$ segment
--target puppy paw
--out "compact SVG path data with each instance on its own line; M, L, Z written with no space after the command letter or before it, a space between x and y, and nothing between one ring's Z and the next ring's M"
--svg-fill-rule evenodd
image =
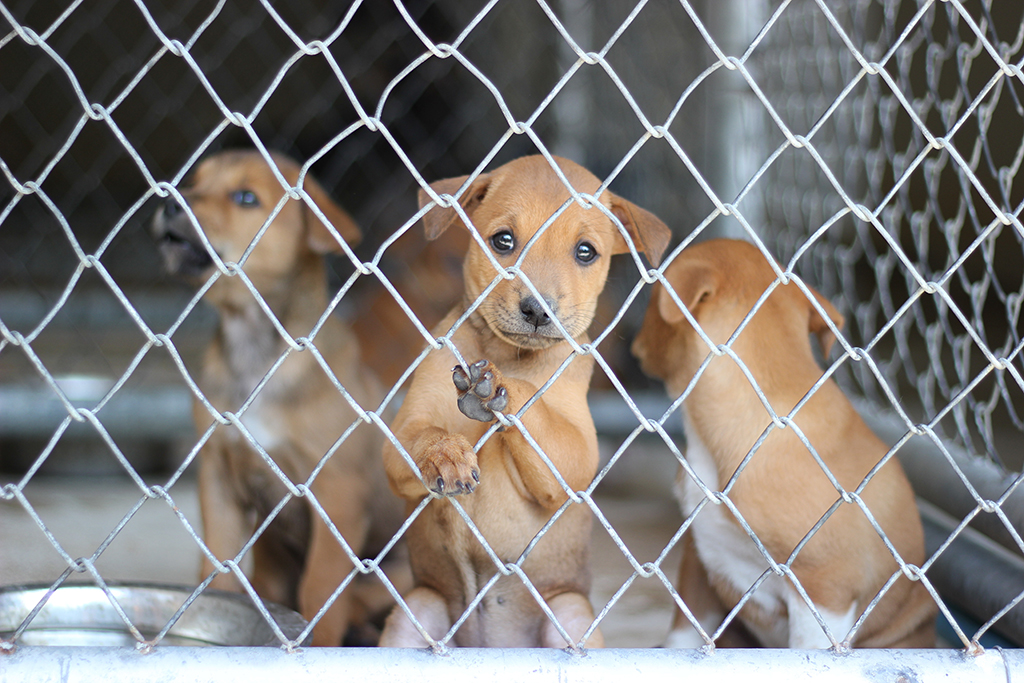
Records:
M501 385L501 377L496 367L487 360L480 360L469 366L468 372L461 366L456 366L453 370L453 381L459 393L458 406L461 412L469 418L484 422L490 422L495 419L492 411L503 412L508 405L508 394L506 388Z
M432 492L450 496L472 493L480 480L476 455L471 444L464 436L457 434L446 434L424 450L419 466L425 483Z

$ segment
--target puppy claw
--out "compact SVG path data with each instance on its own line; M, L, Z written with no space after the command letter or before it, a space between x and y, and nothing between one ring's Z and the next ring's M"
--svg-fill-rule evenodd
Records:
M478 483L480 482L479 473L475 468L471 473L472 478Z
M475 488L472 482L478 481L476 456L471 445L463 435L450 434L443 437L424 451L418 463L424 481L431 492L438 495L452 497L472 493Z

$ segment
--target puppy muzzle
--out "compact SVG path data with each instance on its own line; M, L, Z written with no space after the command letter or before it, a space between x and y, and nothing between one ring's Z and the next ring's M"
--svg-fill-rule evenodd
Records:
M500 317L500 326L502 334L518 346L525 348L545 348L551 346L564 339L563 335L536 297L530 295L520 299L518 312L511 308L506 310ZM547 306L553 314L558 315L557 305L554 301L546 299ZM571 335L573 330L567 328Z
M185 277L199 277L213 264L213 260L197 236L187 213L173 198L169 197L158 208L153 218L151 228L166 269L169 273Z

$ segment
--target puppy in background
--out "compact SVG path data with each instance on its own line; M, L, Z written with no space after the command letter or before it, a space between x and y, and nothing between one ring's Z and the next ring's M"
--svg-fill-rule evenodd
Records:
M292 483L304 483L357 416L310 352L292 352L261 389L239 419ZM339 243L303 201L287 201L241 267L291 337L308 336L327 308L324 253L342 251ZM354 566L321 517L305 500L293 499L281 510L253 546L251 583L262 598L298 609L307 620L314 617ZM205 543L220 560L232 559L287 493L287 489L238 428L220 425L201 449L198 479ZM204 159L182 193L214 251L225 261L238 262L285 192L263 157L255 151L229 151ZM237 412L288 346L240 277L221 276L203 296L219 313L219 324L204 361L199 388L217 410ZM348 436L319 472L310 487L329 518L356 553L376 553L400 525L401 503L387 492L379 456L383 436L376 427L363 424ZM197 283L205 283L214 271L213 261L184 209L171 198L159 208L151 225L167 270ZM336 316L328 317L313 341L341 384L363 408L375 409L382 395L376 379L361 362L357 339ZM314 645L339 646L350 625L359 626L373 607L375 590L364 581L355 581L343 591L314 628ZM309 175L302 186L348 244L356 244L362 235L353 221ZM289 183L297 182L300 166L293 160L275 153L272 160ZM212 587L237 591L242 589L234 573L216 574ZM205 406L196 400L193 414L200 434L213 422ZM200 579L206 579L215 569L204 556Z
M429 241L419 230L409 230L387 248L385 269L392 284L423 326L430 331L463 298L462 265L469 240L468 230L448 230L435 239ZM364 361L375 370L387 389L392 387L402 376L427 345L426 340L397 301L393 294L379 283L377 287L358 303L352 321L352 328L359 341Z
M800 541L840 496L793 429L774 429L754 453L727 494L776 562L785 563ZM798 553L791 567L835 638L841 642L898 565L857 504L842 504ZM823 374L812 354L809 335L815 333L826 356L834 339L825 320L796 284L777 286L731 345L777 414L786 417ZM689 464L710 490L722 490L772 420L738 363L726 355L712 359L682 407ZM665 271L666 279L699 325L715 344L725 343L777 276L761 252L748 242L712 239L684 250ZM710 634L769 565L726 506L707 504L684 536L678 591L706 632ZM829 378L803 405L793 419L845 491L853 491L888 451L857 414L835 383ZM665 288L656 283L647 314L632 349L647 374L665 381L670 397L684 392L710 350ZM739 620L765 647L826 648L832 644L790 580L769 576L739 612ZM923 585L901 576L873 609L852 640L855 647L934 647L936 606ZM862 493L863 500L904 561L920 566L924 559L923 533L912 490L897 459L891 459L875 474ZM680 611L668 640L671 647L699 647L705 643ZM686 515L705 497L699 487L682 471L677 487ZM817 292L814 297L838 328L843 317Z
M515 562L568 495L518 428L506 427L496 432L475 453L474 445L493 424L496 412L517 413L553 375L572 351L534 292L519 278L501 281L451 336L466 365L447 348L430 353L416 371L392 429L417 466L415 471L389 441L384 446L385 467L392 486L411 510L430 493L457 498L502 562ZM608 270L611 255L628 251L626 240L605 213L572 203L532 245L521 267L559 321L578 343L584 343ZM415 587L404 600L433 639L442 638L497 572L494 562L448 500L434 499L423 509L407 533ZM570 193L542 155L520 158L474 180L458 199L495 260L504 267L513 265L538 229L570 198ZM598 465L597 437L586 399L594 360L585 355L575 359L522 416L523 424L572 490L590 485ZM573 641L578 642L595 619L588 596L591 513L585 505L570 505L531 550L522 568ZM521 580L515 576L498 578L454 635L456 645L475 647L564 647L568 645ZM635 245L655 264L669 241L669 229L652 214L605 190L599 200L628 230ZM448 333L498 274L479 244L471 239L463 266L464 298L433 331L438 336ZM381 646L422 647L428 644L401 607L393 609L381 638ZM454 209L435 207L423 217L427 239L434 239L453 226L466 230ZM601 182L578 164L558 158L559 167L576 190L593 194ZM456 194L466 177L432 183L435 192ZM601 647L602 635L595 629L585 645ZM420 192L421 207L432 201Z

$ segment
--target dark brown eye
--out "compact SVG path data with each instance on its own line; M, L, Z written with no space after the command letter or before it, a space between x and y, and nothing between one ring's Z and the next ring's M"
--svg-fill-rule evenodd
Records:
M589 264L597 258L598 253L595 247L590 242L581 242L576 247L575 256L578 262L582 264Z
M259 198L250 190L243 190L234 191L230 196L232 202L241 207L246 208L254 208L260 206Z
M491 236L490 241L495 251L499 254L507 254L514 250L515 246L515 239L512 233L507 230L503 230Z

